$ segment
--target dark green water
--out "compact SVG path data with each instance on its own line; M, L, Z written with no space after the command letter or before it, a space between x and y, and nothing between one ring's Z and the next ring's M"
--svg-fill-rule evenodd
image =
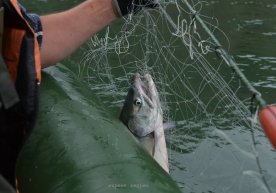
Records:
M217 90L215 84L207 84L212 76L207 73L199 71L207 65L200 66L198 61L194 63L188 58L189 53L179 39L173 37L174 31L167 22L165 15L154 12L149 13L154 15L158 31L148 39L144 29L138 26L128 40L131 48L125 54L115 54L115 49L108 52L106 48L95 52L97 57L88 65L82 60L90 51L99 47L91 45L91 41L61 63L68 65L102 97L104 102L114 114L118 117L130 74L140 68L144 71L155 72L154 76L166 105L165 116L178 122L179 126L167 136L172 177L185 192L208 193L214 192L218 193L227 192L241 193L248 192L265 193L266 191L260 177L254 154L248 111L237 108L243 105L248 109L251 95L225 64L221 64L219 59L213 54L206 55L207 59L225 81ZM218 0L202 4L201 13L205 20L215 24L224 34L218 30L214 30L215 34L236 60L246 76L261 93L266 101L270 104L276 104L276 14L276 2L272 0L254 0L248 1ZM260 128L256 126L254 131L257 141L257 150L265 177L272 192L276 192L276 155ZM21 1L30 11L45 14L62 10L69 8L81 2L69 0L57 1L52 0L46 1L33 0L31 1ZM110 36L114 37L116 30L120 30L124 24L124 20L119 20L110 25ZM166 10L176 24L179 15L175 6L167 6ZM219 94L225 85L229 86L239 100L226 96ZM143 19L137 21L145 28L155 29ZM99 34L99 39L104 38L106 31ZM143 66L143 62L156 65ZM126 30L132 29L132 25L128 24ZM114 89L116 93L109 93L110 89ZM158 38L158 42L154 40L155 34ZM179 64L174 57L180 59ZM205 36L199 27L199 32ZM224 133L217 132L217 128ZM96 56L92 54L87 58ZM169 50L165 47L170 45ZM213 74L216 79L218 75ZM186 89L191 89L190 93ZM184 14L180 16L185 18ZM152 51L152 53L143 51Z

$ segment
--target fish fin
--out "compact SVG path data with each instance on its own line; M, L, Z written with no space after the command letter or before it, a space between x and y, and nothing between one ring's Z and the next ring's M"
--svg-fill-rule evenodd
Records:
M168 122L164 122L163 125L164 132L167 132L175 128L176 126L176 122L174 121L170 121Z

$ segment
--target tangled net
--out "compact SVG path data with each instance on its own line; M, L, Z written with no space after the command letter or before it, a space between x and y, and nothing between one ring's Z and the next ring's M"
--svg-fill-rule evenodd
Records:
M255 114L250 111L251 97L237 76L216 52L216 46L209 36L202 28L188 8L183 0L170 0L161 2L158 8L152 11L145 10L139 15L130 15L126 18L115 22L100 33L90 39L88 44L89 48L79 67L79 75L85 79L109 107L112 112L118 116L130 84L129 80L133 73L138 72L142 74L150 73L156 83L160 96L164 113L164 119L176 121L177 127L167 134L167 143L171 168L171 175L184 192L233 192L237 193L252 192L272 192L276 191L275 179L276 166L271 164L275 158L275 153L272 149L259 125ZM212 16L207 16L202 13L204 6L208 6L208 2L189 0L190 4L216 37L218 37L229 50L230 44L227 37L219 28L219 21Z

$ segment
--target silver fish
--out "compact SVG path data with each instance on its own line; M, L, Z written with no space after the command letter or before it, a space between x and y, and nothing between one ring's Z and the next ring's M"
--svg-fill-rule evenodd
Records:
M148 151L165 171L169 172L168 158L165 138L163 124L163 115L161 105L156 87L151 76L152 75L147 74L142 77L137 73L133 75L131 84L123 107L121 112L120 119Z

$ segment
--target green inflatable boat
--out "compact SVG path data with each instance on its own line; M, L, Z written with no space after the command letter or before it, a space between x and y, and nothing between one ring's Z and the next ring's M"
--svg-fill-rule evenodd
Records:
M159 193L176 193L181 192L179 188L171 178L144 149L135 139L125 126L119 121L118 117L114 117L89 88L86 84L78 80L75 74L62 65L59 65L48 69L43 74L43 82L41 86L41 92L39 116L36 127L22 150L17 166L17 177L18 189L20 193L93 193L123 192L132 193L138 192Z

